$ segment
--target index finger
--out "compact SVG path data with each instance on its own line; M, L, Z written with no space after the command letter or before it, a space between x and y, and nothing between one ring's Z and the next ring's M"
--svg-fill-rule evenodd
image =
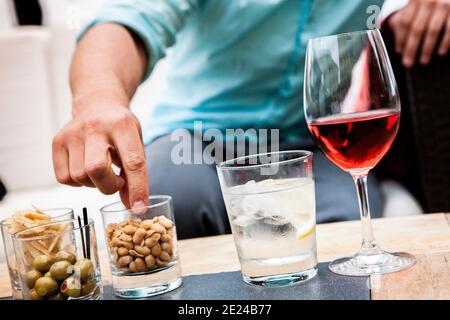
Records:
M138 131L137 127L127 128L116 128L112 131L112 140L120 159L121 165L121 169L124 170L128 189L129 207L136 213L141 212L148 202L148 176L144 150L143 144Z
M414 17L417 6L417 2L410 2L407 6L395 13L394 14L392 19L395 19L396 23L396 28L394 29L395 39L395 48L397 53L401 53L401 52L404 47L406 40L408 31L410 27L412 21Z

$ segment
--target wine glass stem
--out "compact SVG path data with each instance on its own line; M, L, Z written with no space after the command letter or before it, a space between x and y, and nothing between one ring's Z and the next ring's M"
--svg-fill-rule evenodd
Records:
M377 254L380 250L375 239L371 223L371 219L368 196L367 181L367 173L364 174L352 175L356 187L359 203L360 213L362 225L362 236L363 234L362 246L358 254L365 255Z

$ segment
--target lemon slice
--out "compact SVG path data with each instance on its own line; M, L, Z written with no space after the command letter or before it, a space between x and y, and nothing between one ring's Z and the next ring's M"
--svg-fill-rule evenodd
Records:
M303 215L302 217L297 219L296 228L296 236L298 240L302 240L309 236L315 229L315 220L313 215Z

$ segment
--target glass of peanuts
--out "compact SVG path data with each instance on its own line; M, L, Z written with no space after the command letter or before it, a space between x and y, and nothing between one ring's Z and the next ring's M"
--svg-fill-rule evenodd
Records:
M13 299L23 299L22 291L13 243L13 235L18 232L38 226L42 226L52 222L73 219L74 215L72 208L59 208L39 209L35 207L33 209L19 210L15 212L12 216L0 222L0 227L2 235L5 255L10 279L12 295ZM44 227L39 230L40 234L49 234L58 232L53 228ZM40 247L35 250L35 252L39 252Z
M141 298L164 293L176 289L182 284L173 211L172 197L163 195L149 196L148 206L144 208L140 214L136 214L129 210L120 202L113 203L105 206L101 209L110 261L114 294L124 298Z

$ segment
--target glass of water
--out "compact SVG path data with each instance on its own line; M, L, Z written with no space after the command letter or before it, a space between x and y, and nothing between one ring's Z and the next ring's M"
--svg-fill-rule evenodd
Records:
M312 167L312 153L308 151L283 151L277 152L246 156L226 161L218 164L217 169L227 211L241 266L243 280L249 284L265 286L281 286L309 280L317 274L316 240L315 229L315 194Z

